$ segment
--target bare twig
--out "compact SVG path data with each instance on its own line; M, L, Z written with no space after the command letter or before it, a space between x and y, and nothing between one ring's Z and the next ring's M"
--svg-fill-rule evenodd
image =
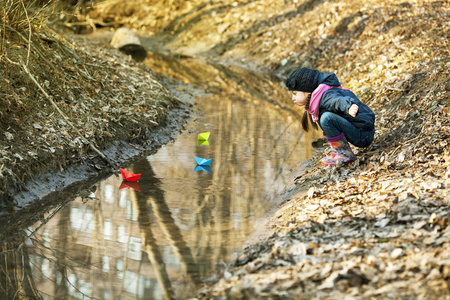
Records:
M27 20L29 32L28 45L27 61L27 65L28 65L31 49L31 38L32 34L31 27L31 23L29 19L27 10L22 0L21 3Z
M1 58L5 58L5 61L6 59L9 63L19 66L21 65L17 62L15 62L10 59L6 56L2 56L4 57L0 57Z
M408 91L408 89L403 89L394 87L386 86L385 87L386 89L391 90L405 92L403 91Z
M60 204L51 214L44 219L38 227L27 236L25 240L29 239L30 238L38 232L41 228L42 227L48 223L59 211L63 208L65 204ZM23 241L21 245L25 243Z
M2 39L0 47L0 55L1 55L5 54L3 53L4 45L6 37L6 30L5 26L6 26L5 22L3 22L3 26ZM3 8L3 14L6 15L5 12L6 14L5 9L7 8Z
M5 63L5 89L6 97L8 97L8 59Z
M76 26L93 26L98 25L107 27L108 26L118 26L122 24L119 22L104 22L96 20L90 19L89 21L71 22L70 23L68 22L64 23L65 26L69 28Z

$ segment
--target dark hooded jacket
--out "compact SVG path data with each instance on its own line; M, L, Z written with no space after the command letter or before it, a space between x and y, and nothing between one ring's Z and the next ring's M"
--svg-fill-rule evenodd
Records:
M330 112L337 114L341 116L353 124L362 131L369 131L374 129L375 123L375 114L366 104L362 103L352 91L338 88L331 88L323 94L319 106L319 120L323 113ZM318 84L326 84L330 86L341 86L341 85L337 77L334 73L320 73L318 81ZM356 117L353 117L348 114L348 110L352 104L358 105L359 109Z

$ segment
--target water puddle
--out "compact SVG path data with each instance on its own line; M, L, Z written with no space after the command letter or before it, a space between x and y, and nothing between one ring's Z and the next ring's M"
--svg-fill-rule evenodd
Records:
M137 184L125 186L120 175L115 175L97 184L91 198L77 199L57 208L42 220L26 230L26 243L17 250L14 244L4 245L1 266L10 270L8 285L3 274L1 284L8 289L5 293L10 296L14 292L40 296L45 299L178 299L192 295L216 272L239 255L245 242L256 230L255 225L274 204L274 199L293 179L288 172L298 163L312 157L311 143L319 134L303 134L300 125L300 110L291 103L289 93L275 81L264 75L233 67L226 68L217 64L208 64L194 60L149 56L145 61L149 68L177 80L163 79L171 84L178 95L188 101L195 99L193 117L181 135L154 154L125 169L142 175ZM209 167L198 167L195 156L212 161ZM198 133L211 132L207 143L198 141Z

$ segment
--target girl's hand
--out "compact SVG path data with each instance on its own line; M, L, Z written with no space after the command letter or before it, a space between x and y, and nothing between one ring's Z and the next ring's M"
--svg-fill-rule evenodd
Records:
M358 105L354 104L352 104L349 109L348 112L350 116L355 117L356 117L356 113L357 114L359 109Z

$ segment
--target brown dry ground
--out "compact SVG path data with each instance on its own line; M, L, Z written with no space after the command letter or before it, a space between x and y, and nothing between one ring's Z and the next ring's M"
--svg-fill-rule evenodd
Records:
M376 112L376 139L368 149L356 149L358 160L350 166L324 169L316 163L323 153L319 153L310 161L306 172L297 171L285 195L290 195L266 221L265 227L274 234L245 248L241 257L214 278L196 298L201 299L363 299L379 298L402 299L446 299L450 288L450 196L449 45L450 5L447 1L419 0L353 1L281 1L271 0L249 1L113 1L109 0L86 10L68 25L82 32L91 31L94 25L134 28L141 36L145 46L149 49L187 56L196 56L274 73L282 79L300 65L338 74L343 86L351 89ZM139 123L144 113L149 113L156 122L163 123L165 112L159 107L179 105L169 92L153 81L143 67L72 35L55 35L51 38L36 37L36 41L47 55L56 70L35 55L29 67L53 98L84 134L102 148L115 139L135 137L136 142L152 138L146 130L151 124L136 125L125 116L130 116ZM20 67L8 61L19 62L19 53L25 61L27 49L18 37L8 41L8 60L2 58L1 64L9 67L0 70L8 81L0 83L4 97L0 118L4 133L0 138L3 163L1 180L18 178L17 184L31 177L28 173L46 166L62 166L82 160L93 154L58 116ZM119 114L112 116L108 112L112 107ZM138 97L149 92L151 97ZM137 128L130 135L129 128Z

